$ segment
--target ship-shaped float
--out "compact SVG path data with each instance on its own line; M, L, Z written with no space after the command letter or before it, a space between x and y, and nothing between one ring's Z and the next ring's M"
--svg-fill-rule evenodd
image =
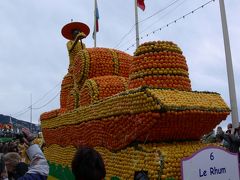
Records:
M84 48L82 43L81 48L70 53L70 63L68 71L62 82L60 100L60 108L41 114L41 125L46 144L44 151L50 165L50 174L58 179L73 179L70 169L72 159L77 147L82 146L90 146L98 150L103 157L106 167L107 174L106 179L133 179L137 172L144 171L150 179L181 179L181 159L190 155L201 148L207 146L199 141L202 136L209 132L228 116L230 110L219 94L214 92L206 92L192 91L186 60L180 48L172 42L164 41L145 42L137 48L133 56L118 50L106 48ZM85 27L84 33L88 34L89 30ZM71 23L64 27L71 26L75 23Z

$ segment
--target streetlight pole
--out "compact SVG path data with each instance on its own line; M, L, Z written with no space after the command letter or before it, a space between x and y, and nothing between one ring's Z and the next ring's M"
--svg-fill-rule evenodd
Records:
M232 124L234 128L237 128L239 126L238 115L237 101L235 87L234 77L232 61L230 45L229 38L227 23L226 14L225 9L224 0L219 0L221 17L222 23L223 34L225 51L226 61L227 70L228 80L229 91L230 99L230 103L232 112L231 114L232 120Z

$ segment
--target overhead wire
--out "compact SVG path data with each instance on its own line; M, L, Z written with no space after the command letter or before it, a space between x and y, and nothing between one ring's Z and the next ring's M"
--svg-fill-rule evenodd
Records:
M141 36L140 39L144 39L142 38L147 37L151 34L154 34L158 31L160 31L164 29L165 28L169 27L171 24L176 23L180 20L182 19L186 19L184 18L192 14L200 9L204 8L206 6L212 2L215 2L215 0L211 0L206 3L191 11L176 19L157 29L156 29L149 33L145 34L145 36ZM133 44L124 50L124 51L128 51L130 49L135 46L135 43Z
M153 14L146 18L138 22L139 23L141 23L153 17L154 16L155 16L160 13L164 11L170 7L172 6L179 1L181 0L176 0L174 1L167 6L159 10Z
M11 116L18 116L18 115L23 113L24 115L23 111L24 112L30 108L30 106L26 107L23 109L15 113L11 114Z
M157 21L155 21L148 26L139 33L141 34L146 31L152 26L157 23L162 19L171 13L182 5L188 1L186 0L183 1L179 4L173 9L170 10L157 19Z
M56 96L57 98L60 93L59 91L55 96L46 103L43 105L39 107L35 108L32 107L32 109L36 110L41 109L49 104L55 99L56 99Z
M48 91L40 98L35 102L29 106L26 107L19 111L15 113L11 114L11 116L18 117L24 114L30 110L32 105L35 105L43 99L51 92L57 87L61 84L61 81L51 89Z
M22 112L22 113L16 115L10 115L13 117L14 116L15 118L20 116L28 112L29 110L30 112L30 106L29 108Z
M170 7L179 1L181 0L176 0L174 1L165 7L159 10L148 17L138 22L139 23L145 22L147 20L162 12ZM132 31L136 25L135 23L130 29L120 40L114 48L118 48L119 46L122 42Z
M43 99L52 91L56 88L61 84L61 81L51 89L48 91L40 98L35 102L31 105L33 105L37 104L39 102Z
M135 26L135 23L128 32L121 38L119 42L114 48L118 48L119 46L126 37L131 33Z

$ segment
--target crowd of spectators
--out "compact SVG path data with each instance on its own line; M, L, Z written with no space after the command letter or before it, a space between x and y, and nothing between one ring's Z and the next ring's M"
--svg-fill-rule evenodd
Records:
M216 134L214 130L210 132L210 133L203 136L202 141L208 143L215 143L215 142L219 143L228 150L233 153L240 153L240 127L236 128L233 129L233 127L231 123L227 125L227 130L224 132L222 128L223 127L218 126L216 130Z
M15 140L16 141L4 142L0 142L0 153L5 154L9 152L13 152L20 153L19 148L19 141Z
M12 138L5 137L0 139L4 142L0 142L0 151L1 155L0 162L0 179L9 180L26 180L41 179L43 180L47 178L49 171L49 167L46 158L41 150L40 146L34 143L36 137L27 129L23 129L21 136L12 136Z
M224 147L226 147L229 151L233 153L238 153L239 155L240 141L240 127L233 129L232 124L228 124L227 128L228 128L226 132L223 131L221 127L218 127L217 130L216 136L217 140L221 141Z
M0 142L0 152L1 156L0 161L0 180L35 180L39 179L43 180L47 180L49 171L49 167L46 158L41 150L39 145L32 143L36 141L28 130L27 132L26 130L24 138L15 137L12 141L6 142ZM72 161L72 172L76 180L101 180L105 178L106 172L104 162L101 156L97 151L92 148L86 147L80 147L76 152L74 157ZM27 154L29 158L26 158L26 154Z

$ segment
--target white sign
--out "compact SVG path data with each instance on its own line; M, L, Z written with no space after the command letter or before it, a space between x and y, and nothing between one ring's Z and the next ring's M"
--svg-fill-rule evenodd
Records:
M208 147L202 149L191 156L192 157L184 158L182 161L182 179L185 180L240 180L239 173L238 155L236 154L230 153L219 147Z

